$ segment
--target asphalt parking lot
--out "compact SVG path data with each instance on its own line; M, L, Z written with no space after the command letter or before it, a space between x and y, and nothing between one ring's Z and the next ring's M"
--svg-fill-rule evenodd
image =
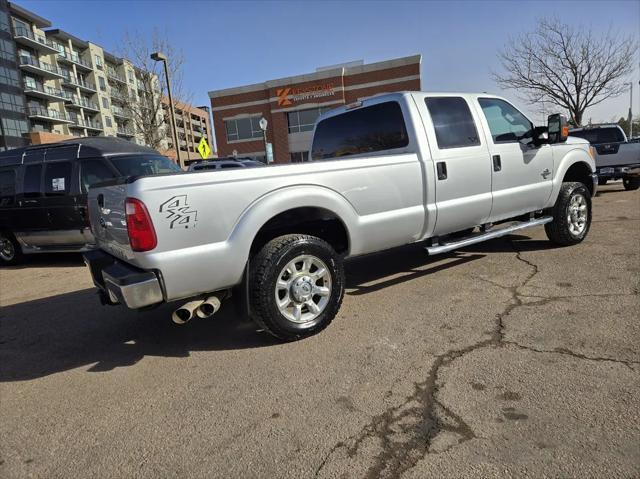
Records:
M416 245L349 262L347 295L335 323L319 335L296 343L280 344L236 317L230 306L210 320L195 320L182 327L171 323L169 306L143 313L101 306L79 256L32 257L24 266L0 270L0 477L406 477L640 477L640 191L625 193L619 183L603 187L594 202L594 222L586 242L571 248L553 248L540 228L441 257L429 258Z

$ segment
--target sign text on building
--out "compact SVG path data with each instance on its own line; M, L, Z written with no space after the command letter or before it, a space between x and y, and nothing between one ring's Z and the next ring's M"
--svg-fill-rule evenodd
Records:
M305 87L289 87L278 89L276 91L278 106L287 106L294 103L311 99L331 96L335 95L333 83L328 83L324 84L316 85Z

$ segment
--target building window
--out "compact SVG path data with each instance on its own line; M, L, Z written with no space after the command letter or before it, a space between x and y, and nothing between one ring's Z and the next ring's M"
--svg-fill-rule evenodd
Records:
M0 11L0 31L10 32L10 29L9 18L6 12L4 11Z
M107 98L106 97L102 97L102 104L103 108L108 109L109 107L109 102Z
M105 119L105 123L107 127L112 127L112 122L111 117L106 116Z
M476 146L481 144L477 132L476 127L467 102L461 97L434 97L424 99L428 109L434 126L438 148L443 149Z
M0 58L6 60L14 62L15 60L15 45L11 42L7 40L0 39Z
M24 112L24 102L22 96L16 94L6 93L2 92L4 93L0 93L0 109L8 111L12 111L20 113Z
M29 129L27 122L23 120L17 120L2 118L2 124L5 136L21 137L23 134L28 133Z
M252 139L259 139L263 137L263 133L259 126L260 117L256 117L227 120L226 119L225 124L227 135L227 142Z
M293 163L299 163L309 161L309 153L308 151L304 151L302 152L294 152L290 153L290 161Z
M368 154L404 148L410 143L400 105L394 101L389 101L349 111L320 121L317 126L313 141L312 152L312 160L318 160L345 157L361 154Z
M18 87L20 86L19 79L19 75L16 69L0 66L0 84Z
M98 79L101 92L102 91L106 91L106 83L104 77L100 76L98 76Z
M129 83L134 84L134 75L133 71L129 70L127 71L128 77L128 79Z
M103 68L102 58L98 55L96 53L95 57L95 61L96 67L100 70L104 69Z
M313 130L316 121L318 116L331 108L326 107L316 107L318 108L294 111L287 113L289 133L296 133Z

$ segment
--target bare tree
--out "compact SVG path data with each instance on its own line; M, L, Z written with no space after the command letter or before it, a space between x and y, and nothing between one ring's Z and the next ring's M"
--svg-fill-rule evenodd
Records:
M136 71L137 88L121 87L119 93L127 100L125 109L146 145L156 149L161 148L165 139L169 139L173 143L168 105L164 100L167 96L167 85L162 63L151 60L151 54L155 52L163 52L168 58L168 68L171 79L174 102L190 103L191 96L184 87L183 74L184 56L182 52L175 49L168 40L166 36L155 29L150 37L146 37L136 32L126 32L122 42L122 47L118 54L132 63ZM179 132L179 141L184 140L187 136ZM179 148L179 144L172 147Z
M572 123L580 126L586 109L612 97L618 96L627 89L623 80L633 71L635 54L638 49L638 42L634 37L615 34L611 30L598 36L586 28L574 28L555 19L540 19L533 31L512 39L498 55L504 71L500 73L493 72L493 79L503 87L517 90L522 99L532 104L550 103L568 111Z

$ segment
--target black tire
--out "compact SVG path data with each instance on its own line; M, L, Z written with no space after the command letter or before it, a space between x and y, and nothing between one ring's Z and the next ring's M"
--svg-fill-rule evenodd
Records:
M20 263L24 257L20 246L11 232L0 231L0 265L6 266L13 265Z
M625 190L630 191L637 190L640 186L640 178L634 178L636 177L632 178L624 178L623 181L623 185L625 189Z
M301 234L291 234L278 237L267 243L251 261L249 280L249 296L252 319L265 330L280 339L289 341L303 338L319 332L329 325L339 310L344 294L344 271L342 259L327 242L319 238ZM290 288L277 290L277 282L287 265L301 256L315 258L325 265L329 275L330 287L324 289L329 292L327 300L320 312L316 313L300 302L295 303L294 282ZM307 321L295 322L295 318L286 317L288 310L283 313L276 302L276 296L281 295L291 299L294 310L297 304L301 304L301 314L310 315L319 314ZM296 272L284 281L289 282L295 278L303 282L308 276L298 270L299 263L295 263ZM313 295L311 300L321 302L322 297ZM296 313L292 309L291 316Z
M552 217L554 218L552 222L545 224L545 231L550 241L559 245L564 246L574 245L579 243L584 240L590 228L592 216L591 203L591 197L588 189L584 184L576 182L566 182L562 184L556 203L551 210ZM573 225L570 218L573 218L572 207L572 201L583 201L586 208L586 216L583 228L578 231Z
M603 186L607 184L608 180L607 178L598 178L598 184L599 186Z

